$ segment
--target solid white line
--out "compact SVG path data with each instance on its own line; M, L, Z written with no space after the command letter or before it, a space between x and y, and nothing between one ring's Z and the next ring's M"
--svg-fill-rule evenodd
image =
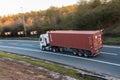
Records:
M2 48L22 49L22 50L27 50L27 51L42 52L41 50L29 49L29 48L12 47L12 46L0 46ZM44 51L43 52L44 52Z
M33 47L35 45L29 44L23 44L13 43L9 43L7 44L14 45L19 45L24 46L28 46L31 47L29 46Z
M34 46L31 44L20 44L23 46Z
M103 45L103 47L114 48L120 48L120 46L113 46Z
M119 54L114 53L102 52L99 53L105 54L117 56Z
M19 45L16 43L9 43L7 44L14 45Z
M97 62L111 65L120 67L120 64L113 63L109 62L103 61L92 59L80 57L68 55L60 54L58 54L51 52L44 51L32 49L24 48L15 47L7 46L0 46L2 48L6 48L19 49L31 51L39 52L50 53L51 54L64 56L69 57L81 59L90 61L95 62Z
M37 41L33 40L0 40L1 41L12 41L23 42L40 42L36 40Z

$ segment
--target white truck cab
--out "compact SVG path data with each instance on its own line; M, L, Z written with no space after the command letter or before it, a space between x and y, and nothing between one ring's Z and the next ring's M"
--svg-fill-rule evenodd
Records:
M45 34L41 34L39 38L40 45L40 49L44 49L45 46L46 48L49 44L48 34L47 33Z

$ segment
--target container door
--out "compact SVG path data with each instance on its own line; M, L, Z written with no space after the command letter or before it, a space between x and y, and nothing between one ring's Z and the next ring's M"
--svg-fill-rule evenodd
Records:
M94 49L97 50L101 48L102 46L102 38L101 40L102 36L101 38L101 33L98 33L93 36L94 44Z
M93 42L92 37L87 38L89 39L89 45L91 46L89 46L91 50L93 47Z

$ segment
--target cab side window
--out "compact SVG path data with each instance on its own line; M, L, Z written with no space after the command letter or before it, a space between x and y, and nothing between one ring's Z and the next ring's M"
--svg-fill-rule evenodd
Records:
M40 38L40 41L42 41L42 38Z

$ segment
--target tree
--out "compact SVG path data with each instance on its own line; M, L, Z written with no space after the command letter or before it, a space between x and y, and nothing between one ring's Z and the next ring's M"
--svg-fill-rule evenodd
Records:
M91 0L90 4L89 2L91 8L95 8L100 5L101 5L101 1L99 0Z

